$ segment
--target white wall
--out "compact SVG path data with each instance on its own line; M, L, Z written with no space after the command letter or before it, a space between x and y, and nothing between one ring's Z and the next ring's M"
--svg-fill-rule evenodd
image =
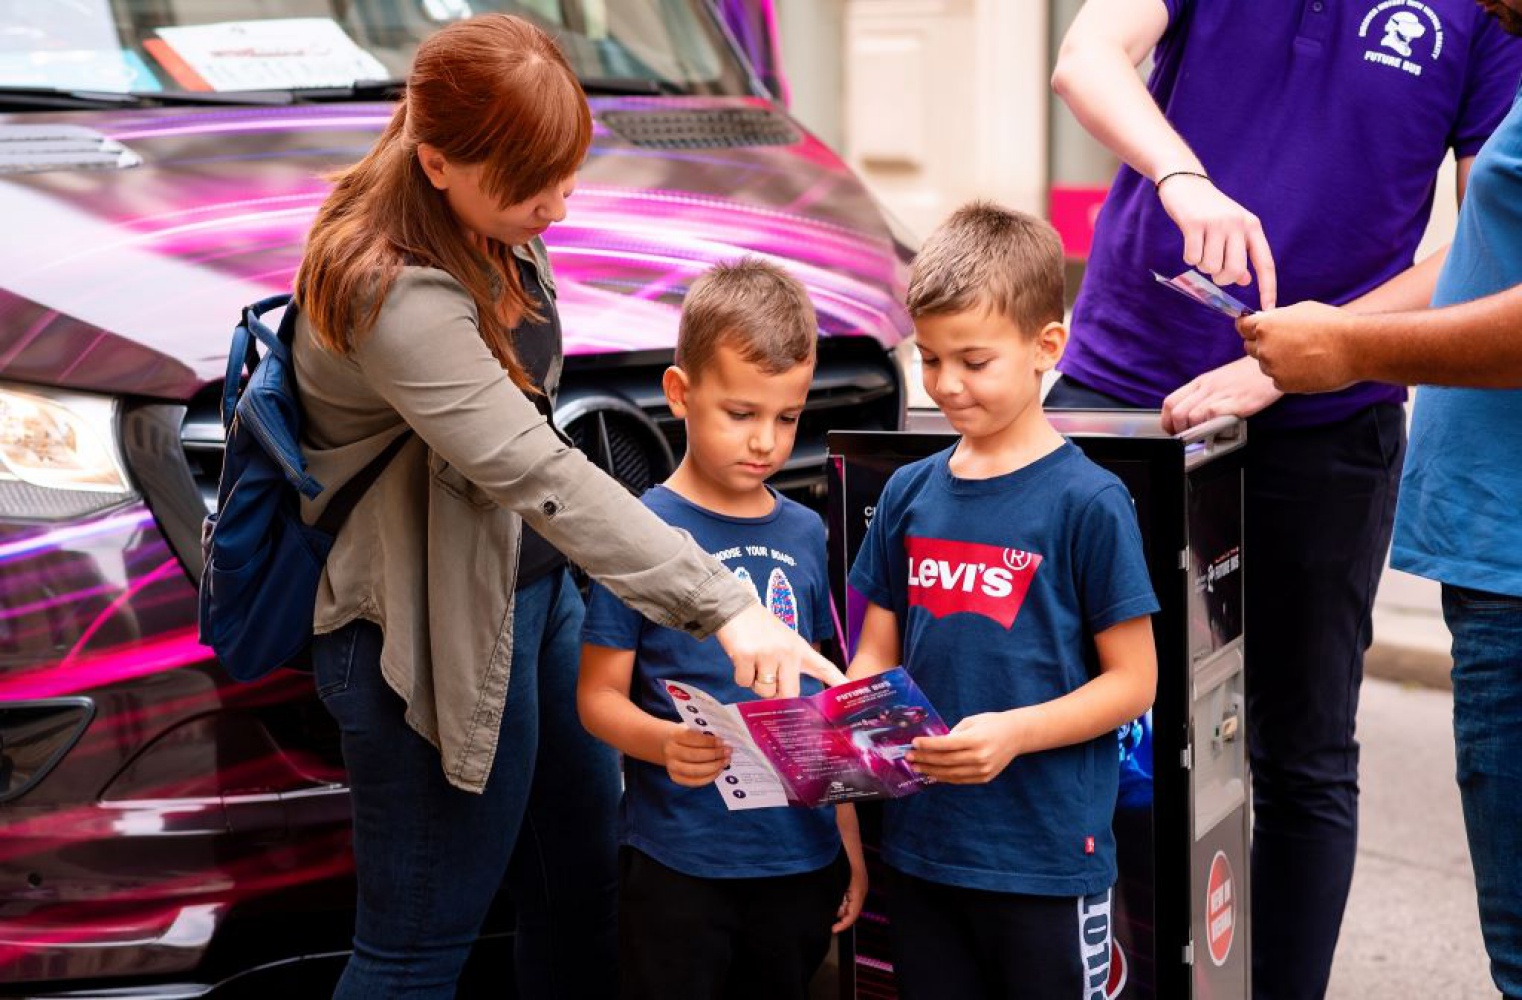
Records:
M1044 213L1046 188L1047 24L1045 0L845 0L843 75L843 154L898 216L916 232L925 233L962 201L976 196L989 197L1031 212Z
M784 72L789 81L791 92L790 110L809 130L834 149L844 148L843 105L844 0L777 0L779 38Z

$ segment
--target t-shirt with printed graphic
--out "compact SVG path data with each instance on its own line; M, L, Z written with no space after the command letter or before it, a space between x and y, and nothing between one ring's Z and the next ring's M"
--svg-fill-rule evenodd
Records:
M620 840L675 870L697 877L724 878L775 876L814 871L832 862L841 848L832 808L770 808L730 812L714 787L686 788L671 781L663 766L624 757L625 789L620 812ZM704 509L662 485L646 492L642 501L663 520L690 533L697 543L755 588L762 603L809 642L819 642L835 635L827 581L824 525L817 514L773 492L773 512L758 518L731 517ZM672 721L680 719L659 681L666 678L695 684L725 703L755 700L753 692L734 683L733 665L714 637L699 641L680 631L655 625L624 605L606 589L594 584L589 599L583 642L636 653L630 700L649 714ZM821 689L817 681L803 678L804 695Z
M1047 702L1073 691L1098 674L1093 634L1159 609L1147 570L1133 502L1122 483L1069 443L1013 473L982 480L958 479L949 469L952 448L898 470L886 486L850 576L851 586L898 618L904 666L950 726L969 716ZM1016 758L999 777L984 785L939 785L886 805L882 855L891 866L922 879L969 888L1037 895L1084 896L1110 887L1116 876L1111 820L1118 791L1117 737L1108 732L1088 742Z

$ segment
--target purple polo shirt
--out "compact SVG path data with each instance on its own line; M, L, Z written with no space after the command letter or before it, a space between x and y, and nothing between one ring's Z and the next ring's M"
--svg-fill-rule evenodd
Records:
M1461 158L1473 156L1508 110L1522 75L1522 39L1510 37L1472 0L1166 0L1171 22L1156 50L1149 90L1222 191L1260 216L1277 263L1280 305L1308 299L1339 304L1358 297L1411 265L1432 207L1437 171L1449 147ZM1154 282L1149 270L1171 275L1184 269L1181 236L1146 179L1123 165L1099 214L1091 256L1072 317L1072 339L1060 370L1087 385L1140 406L1158 407L1165 396L1193 377L1244 356L1234 325ZM1282 428L1336 422L1371 403L1404 400L1405 388L1366 382L1335 394L1287 397L1264 412L1258 422ZM1255 285L1232 292L1256 307Z

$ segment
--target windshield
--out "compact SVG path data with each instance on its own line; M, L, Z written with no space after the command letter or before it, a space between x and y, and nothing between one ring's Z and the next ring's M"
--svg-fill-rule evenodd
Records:
M361 82L405 79L416 45L448 22L482 13L503 12L524 16L553 34L590 93L748 94L748 78L703 0L0 0L0 88L31 88L121 93L269 91L345 87Z

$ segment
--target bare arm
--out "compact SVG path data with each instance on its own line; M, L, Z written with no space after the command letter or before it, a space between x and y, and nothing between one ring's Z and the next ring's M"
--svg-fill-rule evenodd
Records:
M1150 617L1140 617L1116 624L1095 636L1100 674L1070 694L1033 708L1029 722L1025 729L1024 752L1034 752L1087 741L1137 718L1150 707L1155 697L1157 670L1156 654Z
M1088 741L1141 715L1150 706L1155 695L1157 668L1150 617L1140 617L1116 624L1095 636L1101 673L1071 693L1045 703L966 717L946 736L917 738L908 759L920 772L949 783L969 784L989 782L999 775L1015 757Z
M1438 309L1361 315L1310 301L1247 317L1237 323L1249 352L1282 389L1299 392L1328 392L1365 379L1398 384L1424 384L1487 388L1522 388L1522 284L1508 290L1470 302Z
M836 806L836 821L850 869L850 882L837 914L837 921L832 927L832 932L839 933L849 928L859 916L864 904L868 882L868 876L855 806L848 803Z
M588 644L582 646L582 657L577 689L577 708L583 725L589 733L626 755L666 768L673 781L694 788L710 783L729 761L730 749L712 733L696 733L674 722L656 718L635 705L630 697L635 658L635 652Z
M846 675L852 680L888 671L901 663L900 636L896 616L893 612L877 605L869 603L862 625L855 652Z
M1053 90L1066 103L1087 131L1134 169L1153 181L1172 169L1203 171L1203 165L1167 120L1137 75L1137 68L1161 38L1168 25L1168 11L1160 0L1089 0L1082 6L1061 43L1052 79Z
M1168 11L1160 0L1086 0L1061 44L1051 84L1087 131L1143 176L1155 182L1177 171L1209 172L1166 118L1135 71L1168 28ZM1183 262L1204 272L1221 284L1250 284L1249 263L1258 277L1260 302L1267 308L1276 302L1276 274L1271 251L1257 217L1199 176L1174 176L1157 190L1163 206L1181 231Z

